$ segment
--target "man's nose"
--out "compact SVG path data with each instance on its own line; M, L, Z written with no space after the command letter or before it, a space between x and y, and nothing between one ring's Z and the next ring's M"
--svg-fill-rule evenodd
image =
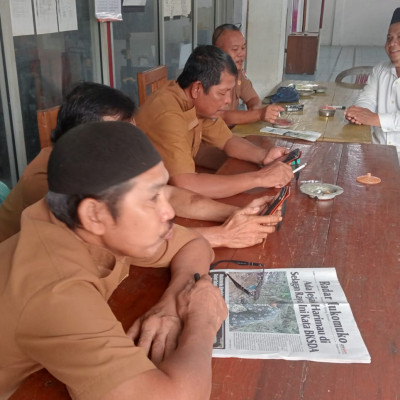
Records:
M225 105L229 105L231 102L232 101L231 97L231 93L232 92L228 91L225 96Z
M175 216L175 212L173 208L164 195L161 213L161 219L164 221L172 220Z

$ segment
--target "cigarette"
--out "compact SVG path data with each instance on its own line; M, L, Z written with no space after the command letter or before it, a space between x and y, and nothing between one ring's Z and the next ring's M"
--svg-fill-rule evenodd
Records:
M305 163L303 164L291 172L295 173L299 171L304 168L307 164L308 163Z
M341 110L345 110L346 108L346 106L345 106L334 105L330 107L334 107L336 109Z

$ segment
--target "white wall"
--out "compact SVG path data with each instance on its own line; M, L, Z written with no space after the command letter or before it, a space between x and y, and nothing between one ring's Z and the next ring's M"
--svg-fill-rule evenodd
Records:
M247 55L246 70L247 74L252 81L255 89L261 98L268 94L282 79L283 73L283 66L285 43L286 18L287 10L287 0L249 0L248 5L247 28Z
M328 45L353 46L383 46L385 42L387 32L392 15L396 7L400 7L400 0L327 0L325 3L325 9L322 33L321 34L321 44Z

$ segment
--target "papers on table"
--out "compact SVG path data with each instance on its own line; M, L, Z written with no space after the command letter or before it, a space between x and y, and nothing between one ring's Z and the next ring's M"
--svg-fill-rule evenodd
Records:
M218 333L214 344L213 357L224 357L300 360L341 363L370 363L371 359L360 333L334 268L299 268L295 269L219 270L211 271L212 283L219 288L228 306L229 314Z
M280 136L284 136L293 138L300 139L313 142L317 140L322 134L318 132L312 131L298 131L279 128L275 128L267 126L260 130L260 132L264 133L268 133L275 134Z

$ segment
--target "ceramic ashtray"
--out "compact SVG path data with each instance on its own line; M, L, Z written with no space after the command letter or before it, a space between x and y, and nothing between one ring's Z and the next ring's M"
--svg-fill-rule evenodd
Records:
M305 194L312 198L316 198L320 200L326 200L334 198L334 197L343 193L343 189L341 187L331 184L319 182L314 182L310 183L305 183L300 186L300 191Z
M290 119L282 118L277 118L273 126L277 128L287 128L294 124L293 123Z
M325 117L330 117L334 115L336 111L336 108L332 106L324 105L319 108L319 115Z

